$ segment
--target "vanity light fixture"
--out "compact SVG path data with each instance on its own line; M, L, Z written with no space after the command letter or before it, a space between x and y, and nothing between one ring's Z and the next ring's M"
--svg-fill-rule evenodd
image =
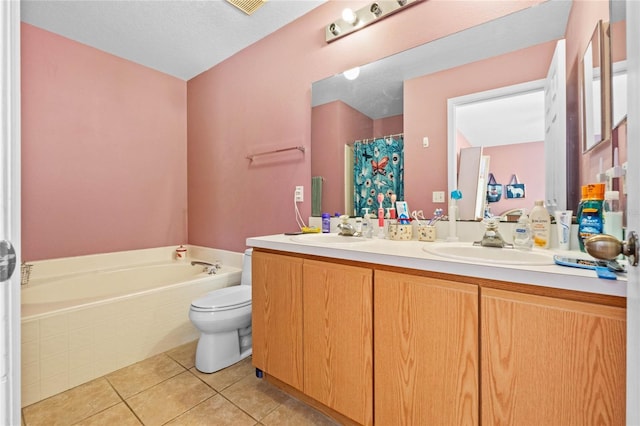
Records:
M330 42L365 27L407 7L424 0L379 0L355 11L351 9L345 9L342 14L341 18L329 24L325 28L325 34L326 42Z

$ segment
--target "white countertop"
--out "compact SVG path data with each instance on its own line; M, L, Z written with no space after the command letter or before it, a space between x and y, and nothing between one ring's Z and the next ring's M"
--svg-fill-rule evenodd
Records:
M446 258L426 252L423 247L428 244L450 244L442 241L428 242L414 240L408 241L398 241L374 238L362 243L352 243L318 244L301 242L304 235L294 237L282 234L248 238L246 242L249 247L261 248L293 253L310 255L421 270L540 286L569 290L625 297L627 283L625 274L619 274L617 280L599 279L593 270L566 267L553 264L548 265L492 264ZM536 251L576 258L591 258L588 254L577 251L566 251L534 249ZM486 248L486 250L509 250L505 249Z

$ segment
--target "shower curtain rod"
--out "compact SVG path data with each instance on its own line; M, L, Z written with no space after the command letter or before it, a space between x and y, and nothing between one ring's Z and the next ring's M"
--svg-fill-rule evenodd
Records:
M404 135L403 133L399 133L397 134L385 135L385 136L370 138L366 139L356 140L354 142L368 143L372 142L378 139L382 139L398 137L403 137Z

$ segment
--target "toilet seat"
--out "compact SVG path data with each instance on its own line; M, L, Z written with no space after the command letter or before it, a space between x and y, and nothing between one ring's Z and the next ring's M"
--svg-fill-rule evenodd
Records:
M251 305L251 287L244 285L237 285L216 290L201 297L195 300L191 304L191 309L195 311L206 312L211 312L231 310Z

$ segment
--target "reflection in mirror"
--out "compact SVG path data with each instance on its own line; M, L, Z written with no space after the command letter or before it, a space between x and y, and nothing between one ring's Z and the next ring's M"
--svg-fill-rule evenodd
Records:
M513 179L523 186L526 181L527 192L509 193L505 190L498 199L488 197L483 193L477 195L476 204L481 203L481 209L475 211L475 216L468 217L460 203L460 218L473 220L488 215L498 215L502 216L504 212L528 207L535 199L544 199L545 191L544 144L545 134L544 79L469 95L449 100L449 119L453 128L449 140L450 147L454 147L460 157L464 147L475 146L484 147L484 155L490 159L488 170L500 184L507 185ZM465 194L474 194L474 187L467 188L469 181L462 176L469 172L460 161L457 187ZM450 160L455 161L456 153L450 152ZM478 179L486 182L486 176L480 175Z
M419 140L405 140L405 144L423 144L423 138L429 137L428 145L445 144L447 140L446 118L440 124L443 130L423 129L425 123L403 121L402 128L369 134L363 133L346 136L335 133L346 121L347 116L364 115L372 121L396 117L404 118L407 92L405 82L435 73L444 74L453 68L509 53L516 55L529 47L556 41L563 38L572 3L567 1L548 1L501 18L433 41L417 47L360 67L360 75L356 80L348 81L341 74L313 83L312 88L312 107L311 170L312 176L322 176L326 179L322 196L324 211L331 211L335 208L342 209L344 205L345 183L342 163L339 159L344 158L345 144L358 139L402 132L407 136L411 131ZM437 99L428 88L421 94L410 92L411 97L420 96L420 107L427 115L441 108L438 116L446 117L446 99L464 95L462 91L469 81L459 80L448 84L455 90L443 99ZM444 189L441 183L427 182L405 181L405 193L418 190L414 186L419 184L422 191L430 197L431 191ZM501 69L500 73L513 75L537 65L535 59L529 59L525 65ZM340 103L344 114L322 114L317 111L328 103ZM486 70L481 74L472 75L470 80L491 78L497 70ZM544 78L544 74L532 78L521 76L510 84ZM406 176L420 176L423 170L410 170L407 165ZM449 164L449 175L456 175L455 170ZM444 157L431 159L439 163L446 161ZM340 168L330 167L327 163L340 164ZM317 129L324 129L324 137L315 137L323 131ZM328 129L333 129L333 135L327 135ZM487 87L503 87L504 83ZM449 191L454 187L449 179ZM561 163L562 173L567 164ZM526 57L522 52L521 64ZM414 118L417 111L412 111Z
M612 68L612 124L615 129L627 115L627 74L626 51L626 10L624 1L615 0L610 2L610 40Z
M582 115L583 123L583 150L588 151L600 143L610 138L611 121L609 113L610 97L608 60L602 60L608 57L608 44L606 35L608 31L608 24L599 21L596 25L590 41L585 50L582 62L583 68L582 87L583 111Z

